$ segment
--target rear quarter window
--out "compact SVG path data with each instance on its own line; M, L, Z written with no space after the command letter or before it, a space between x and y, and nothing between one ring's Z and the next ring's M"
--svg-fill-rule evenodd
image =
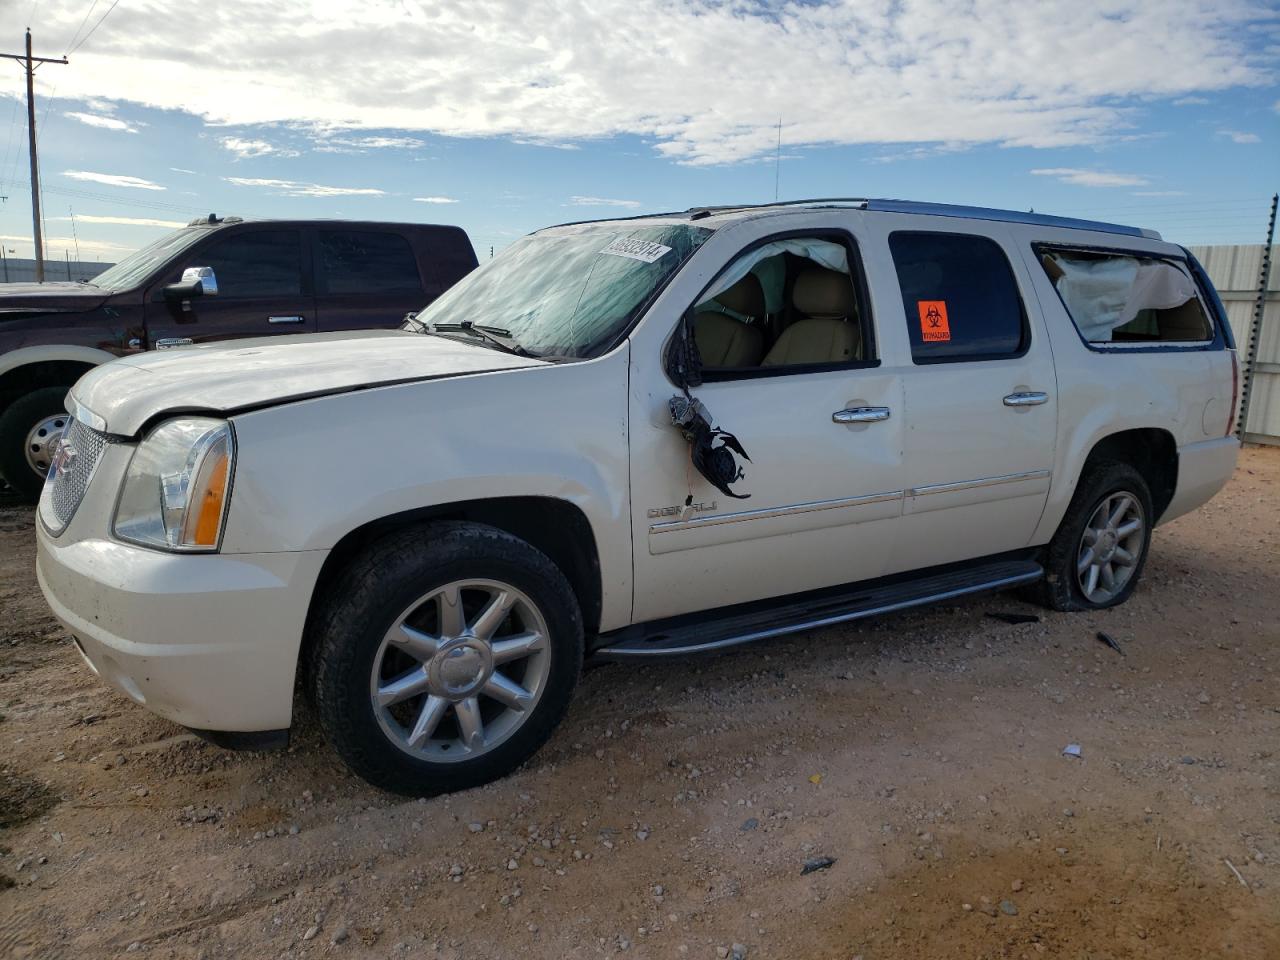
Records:
M1124 251L1098 251L1039 245L1033 249L1082 339L1092 346L1127 344L1150 345L1206 342L1214 338L1214 327L1198 295L1196 284L1184 265L1175 260Z

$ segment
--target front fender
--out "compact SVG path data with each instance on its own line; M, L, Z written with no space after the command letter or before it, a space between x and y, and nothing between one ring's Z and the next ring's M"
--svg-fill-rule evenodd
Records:
M602 629L626 624L631 605L631 560L626 397L628 359L626 346L597 360L397 385L287 404L234 417L238 454L223 552L330 550L348 533L383 517L457 502L500 497L549 497L573 503L586 516L596 540L603 593Z

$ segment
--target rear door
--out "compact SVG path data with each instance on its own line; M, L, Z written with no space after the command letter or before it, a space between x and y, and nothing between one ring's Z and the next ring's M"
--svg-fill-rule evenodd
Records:
M318 330L325 331L398 327L407 313L421 309L428 301L419 264L409 241L401 232L362 226L355 227L321 226L315 236L315 269L317 280L317 304Z
M166 272L148 292L146 310L147 346L160 349L210 341L316 331L316 314L308 258L304 255L306 235L297 227L262 226L220 231ZM166 301L162 287L179 279L185 267L211 267L219 288L216 296L197 297L187 301Z
M1007 229L999 223L979 222L940 225L936 219L901 217L881 221L899 293L893 321L906 327L910 350L909 362L902 367L905 415L903 458L904 510L892 563L895 572L1018 550L1030 544L1046 503L1054 462L1058 406L1056 376L1046 329L1021 258L1007 255Z

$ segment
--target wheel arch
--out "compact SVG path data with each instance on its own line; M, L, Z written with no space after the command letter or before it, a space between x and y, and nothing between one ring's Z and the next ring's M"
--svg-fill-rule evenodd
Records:
M565 575L580 605L584 632L589 636L598 632L603 602L603 588L597 541L589 520L580 508L567 500L546 496L510 496L439 504L397 513L368 522L346 533L335 545L324 562L312 593L301 659L310 655L311 617L332 583L351 559L373 542L411 526L425 526L440 520L468 521L490 525L520 538L545 553Z
M94 348L75 346L40 346L19 349L0 356L0 411L19 396L34 389L53 385L72 384L92 368L115 358L114 354Z
M1081 476L1088 464L1102 458L1130 464L1144 477L1151 495L1154 515L1152 525L1156 524L1172 500L1177 485L1178 471L1177 443L1172 433L1162 428L1149 427L1129 429L1110 434L1096 441L1082 465Z

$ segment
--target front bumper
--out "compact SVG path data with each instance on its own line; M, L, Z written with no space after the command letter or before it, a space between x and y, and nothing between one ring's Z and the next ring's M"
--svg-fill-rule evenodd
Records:
M72 633L89 666L111 686L153 712L182 725L208 731L280 731L290 725L295 674L308 606L327 551L249 554L172 555L103 539L84 539L63 543L38 529L37 578L54 615Z

